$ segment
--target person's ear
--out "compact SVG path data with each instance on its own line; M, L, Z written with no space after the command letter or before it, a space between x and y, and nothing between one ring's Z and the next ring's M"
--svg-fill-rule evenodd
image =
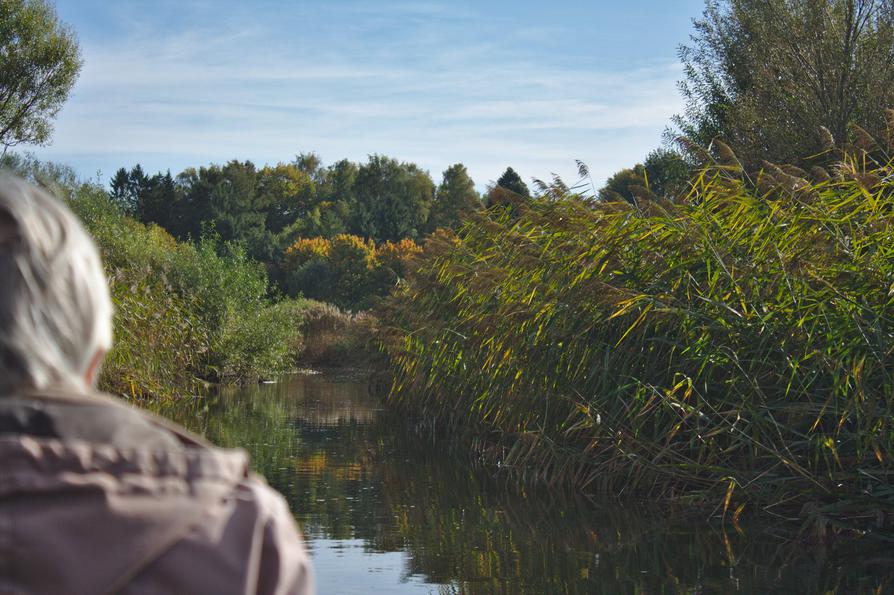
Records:
M100 366L105 355L104 350L100 349L94 355L87 369L85 376L85 381L88 387L93 387L95 384Z
M3 210L0 210L0 246L7 249L13 247L20 239L16 222L10 214Z

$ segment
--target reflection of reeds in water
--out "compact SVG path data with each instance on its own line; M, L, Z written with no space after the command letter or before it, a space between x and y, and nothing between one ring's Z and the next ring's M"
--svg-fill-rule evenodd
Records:
M382 410L364 383L316 376L293 378L278 385L229 390L201 407L210 438L250 450L255 465L286 497L309 539L362 539L368 552L408 552L407 575L421 576L447 593L482 594L727 592L738 582L741 591L765 591L773 585L807 585L818 592L852 585L866 571L858 565L824 568L804 556L793 558L760 532L724 536L722 528L693 523L691 518L675 520L664 514L616 507L594 508L592 503L502 481L475 467L460 451L443 448L411 432L398 414ZM196 407L182 415L194 416Z
M862 565L858 558L830 565L819 550L809 551L767 534L765 525L745 525L741 536L732 527L706 523L703 514L612 503L601 506L585 499L498 480L455 455L437 456L411 435L389 432L395 451L412 454L400 463L382 466L385 506L394 512L398 531L411 556L408 572L423 575L433 582L451 582L459 593L669 593L692 592L765 592L773 588L786 592L823 592L856 587L866 578L869 585L891 585L891 571Z

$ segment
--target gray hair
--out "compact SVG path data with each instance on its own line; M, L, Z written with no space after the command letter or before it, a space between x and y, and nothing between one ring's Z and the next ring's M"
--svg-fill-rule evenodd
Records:
M96 353L110 349L112 340L112 305L107 282L96 246L75 215L61 202L45 191L7 174L0 173L0 390L31 388L41 389L51 385L82 386Z

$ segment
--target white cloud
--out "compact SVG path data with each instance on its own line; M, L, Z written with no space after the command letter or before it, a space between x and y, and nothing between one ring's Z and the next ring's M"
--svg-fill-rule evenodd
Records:
M328 28L314 36L309 24L289 43L268 21L245 26L235 18L209 26L165 33L147 23L132 23L125 38L84 42L86 65L75 93L59 119L53 148L37 151L46 156L72 156L89 174L99 166L107 173L140 160L146 167L175 168L234 158L250 158L259 162L287 160L300 150L317 150L330 162L345 157L362 160L367 153L385 153L416 162L438 176L451 162L464 161L480 186L510 164L527 176L548 177L553 170L573 179L575 158L587 161L598 179L645 156L658 142L669 117L681 108L675 85L680 66L666 63L619 70L561 66L559 59L538 60L535 51L518 56L511 46L478 32L475 43L457 43L452 31L410 31L395 43L364 39L365 23L352 24L354 36L333 37ZM440 18L448 8L452 19L466 18L441 2L350 3L339 10ZM532 28L526 40L543 32Z

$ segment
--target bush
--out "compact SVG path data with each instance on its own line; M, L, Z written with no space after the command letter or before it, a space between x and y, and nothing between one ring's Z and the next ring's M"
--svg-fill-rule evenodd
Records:
M139 399L151 397L163 398L182 393L191 393L200 389L195 375L204 368L204 362L208 356L209 340L206 329L194 310L147 268L117 268L109 281L115 309L115 345L104 361L99 383L101 389Z
M221 334L217 348L218 362L216 369L220 377L237 382L251 382L293 369L294 360L301 345L292 304L288 302L276 304L249 311L231 318Z

